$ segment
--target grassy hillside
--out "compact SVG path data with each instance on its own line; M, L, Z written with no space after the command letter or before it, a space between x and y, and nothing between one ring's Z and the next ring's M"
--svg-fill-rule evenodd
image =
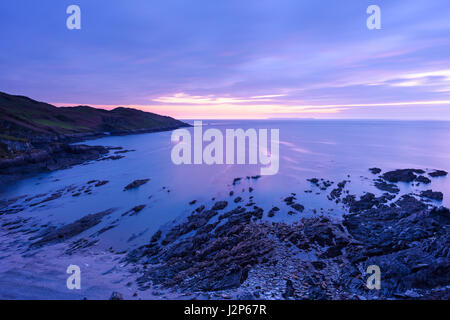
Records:
M35 137L77 134L87 134L108 132L115 133L125 133L140 130L156 130L172 129L187 125L182 122L169 117L159 115L128 108L117 108L110 111L84 106L61 108L45 103L36 101L24 96L15 96L0 92L0 135L5 139L15 139L32 141Z

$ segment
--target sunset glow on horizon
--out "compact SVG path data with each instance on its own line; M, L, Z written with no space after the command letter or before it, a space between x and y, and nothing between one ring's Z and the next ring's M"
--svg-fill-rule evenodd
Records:
M433 106L446 107L450 105L450 100L434 101L411 101L399 102L348 104L318 105L287 105L277 104L272 98L285 95L273 95L245 98L217 98L209 96L207 97L190 97L184 94L176 94L172 97L161 97L153 101L160 104L138 105L90 105L91 107L111 110L119 107L132 108L148 112L169 116L180 119L259 119L282 118L320 118L329 119L338 118L331 116L352 108L359 107L412 107L416 106L425 107ZM60 103L53 103L59 107L65 107L83 105L88 104ZM257 104L264 102L267 104Z

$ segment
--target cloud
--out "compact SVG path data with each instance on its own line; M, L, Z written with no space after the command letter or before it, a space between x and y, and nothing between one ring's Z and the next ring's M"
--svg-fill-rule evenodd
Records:
M450 13L447 0L416 0L406 4L380 0L382 15L382 30L371 31L366 28L366 11L369 1L349 0L344 3L331 0L315 1L277 0L219 1L198 0L189 3L181 0L154 2L143 0L109 2L105 0L81 0L77 2L82 11L82 30L73 33L65 28L65 6L64 2L16 0L0 2L0 11L4 13L0 33L5 49L0 51L0 82L2 91L29 96L42 101L57 101L64 104L88 104L111 108L118 105L133 106L181 117L253 117L258 118L284 114L291 116L381 117L383 113L391 117L433 117L450 119L449 105L432 103L448 100L450 84Z
M269 102L273 100L270 98L279 97L283 95L269 95L246 98L220 97L216 97L212 95L206 96L192 96L188 94L184 93L177 93L172 96L168 96L152 99L152 101L157 102L173 104L183 104L212 105L235 104L248 103L265 102Z

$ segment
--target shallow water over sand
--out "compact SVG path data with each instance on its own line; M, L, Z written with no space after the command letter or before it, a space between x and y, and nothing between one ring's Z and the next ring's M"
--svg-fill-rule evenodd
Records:
M102 223L80 235L87 237L108 225L115 219L121 219L118 225L102 234L99 246L127 249L148 242L155 231L176 219L183 219L202 203L210 207L217 200L229 200L228 210L238 205L232 201L237 195L245 199L240 205L248 203L250 195L254 197L253 202L267 211L273 206L278 206L281 210L274 219L292 222L303 216L314 215L314 210L338 217L344 211L341 206L326 198L333 187L325 191L313 186L306 179L317 177L337 183L343 180L352 180L347 186L350 194L360 195L364 191L380 194L373 186L374 177L367 168L378 167L385 171L402 168L439 169L450 171L450 122L369 121L301 120L295 121L270 120L264 121L203 121L204 129L263 128L280 130L280 161L279 174L272 176L264 176L257 180L244 178L259 174L259 165L174 165L171 160L171 132L109 137L84 143L90 145L119 146L137 151L124 154L125 158L118 160L96 161L68 169L41 175L15 183L0 196L4 199L48 193L70 185L81 186L94 179L110 181L105 185L93 189L92 194L81 194L78 198L66 193L60 198L40 206L31 207L19 213L20 217L35 217L46 223L58 225L72 222L88 214L111 208L118 208L113 214L104 218ZM450 177L434 178L431 185L415 187L405 183L399 184L403 192L413 192L430 188L444 193L443 205L450 206ZM305 206L305 212L294 215L287 215L287 207L281 200L293 193L297 193L297 202ZM151 179L148 183L134 190L123 191L124 187L135 179ZM122 217L122 213L142 204L147 205L138 215ZM243 177L241 182L233 186L233 179ZM197 200L196 205L188 205L191 200ZM234 191L234 196L230 198L229 191ZM255 189L250 194L248 187ZM308 194L305 190L314 191Z

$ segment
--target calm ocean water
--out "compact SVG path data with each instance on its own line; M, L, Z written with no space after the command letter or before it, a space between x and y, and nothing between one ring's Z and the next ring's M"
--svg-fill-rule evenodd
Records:
M326 191L316 190L306 179L315 177L338 182L347 179L352 181L348 186L350 193L360 195L364 190L379 194L372 184L374 176L367 169L371 167L380 167L384 171L402 168L442 169L450 172L450 122L421 121L303 120L223 121L203 121L204 131L208 128L226 129L243 128L274 128L280 130L280 163L279 174L272 176L264 176L257 181L244 179L235 186L231 185L234 178L259 174L260 167L256 165L174 165L171 160L171 132L111 137L85 142L90 145L119 146L137 151L125 154L126 158L115 161L96 161L69 169L41 175L15 183L0 197L7 198L51 192L70 185L85 185L90 179L109 180L108 184L94 189L93 194L73 198L70 193L41 207L34 207L23 212L19 215L36 217L44 222L59 224L71 222L90 213L94 213L113 207L119 209L93 229L86 231L85 237L108 225L117 218L121 219L119 226L104 233L100 245L127 248L147 242L155 231L168 226L173 220L185 217L199 204L211 205L216 200L232 200L229 209L236 206L229 195L231 189L247 203L248 196L254 196L254 202L266 210L275 205L282 209L275 219L295 222L301 217L315 214L313 210L322 208L325 214L340 216L344 209L325 198L332 188ZM450 177L433 179L433 183L425 188L444 192L443 205L450 206ZM299 201L306 209L304 213L290 216L281 200L295 192ZM123 192L124 186L136 179L151 178L150 182L135 190ZM147 207L135 217L121 217L122 213L144 203ZM423 188L401 183L402 192L417 192ZM187 203L195 199L197 204L192 206ZM247 192L250 186L255 190L251 193ZM307 194L303 190L314 190Z

